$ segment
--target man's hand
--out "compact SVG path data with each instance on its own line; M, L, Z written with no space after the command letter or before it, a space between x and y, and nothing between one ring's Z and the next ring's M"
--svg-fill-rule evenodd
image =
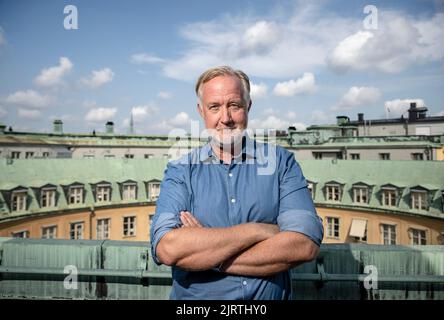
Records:
M201 224L190 212L186 211L181 211L180 215L180 219L183 225L182 227L203 227Z

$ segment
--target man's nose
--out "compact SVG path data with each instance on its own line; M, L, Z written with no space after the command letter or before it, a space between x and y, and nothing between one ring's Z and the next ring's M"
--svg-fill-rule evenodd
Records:
M222 112L220 121L225 124L231 123L232 122L231 113L228 107L224 106L222 109Z

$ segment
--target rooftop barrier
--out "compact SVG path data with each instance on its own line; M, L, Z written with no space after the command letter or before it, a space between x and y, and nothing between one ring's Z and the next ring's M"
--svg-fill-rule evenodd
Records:
M146 299L155 300L168 299L172 284L170 268L165 266L158 266L151 260L148 242L136 242L101 240L68 240L0 238L0 299ZM302 265L291 270L294 299L342 299L365 300L410 299L444 299L444 246L392 246L357 244L323 244L316 260Z

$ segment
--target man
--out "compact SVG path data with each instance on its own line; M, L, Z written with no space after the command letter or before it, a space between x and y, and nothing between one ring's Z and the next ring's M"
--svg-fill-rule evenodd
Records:
M289 269L301 263L309 261L316 257L323 235L322 221L317 215L304 177L292 153L283 148L253 141L244 132L247 127L248 115L251 106L249 78L243 72L227 67L216 67L208 70L201 75L196 84L196 93L198 97L197 109L210 133L210 142L179 160L168 164L161 187L161 191L151 229L152 256L156 263L172 266L173 285L171 299L291 299L291 282ZM273 170L260 170L271 164Z

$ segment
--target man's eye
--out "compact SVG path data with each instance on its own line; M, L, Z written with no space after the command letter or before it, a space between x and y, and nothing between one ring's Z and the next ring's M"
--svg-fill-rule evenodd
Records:
M219 110L220 106L214 105L210 106L209 105L209 109L213 111L215 111Z

